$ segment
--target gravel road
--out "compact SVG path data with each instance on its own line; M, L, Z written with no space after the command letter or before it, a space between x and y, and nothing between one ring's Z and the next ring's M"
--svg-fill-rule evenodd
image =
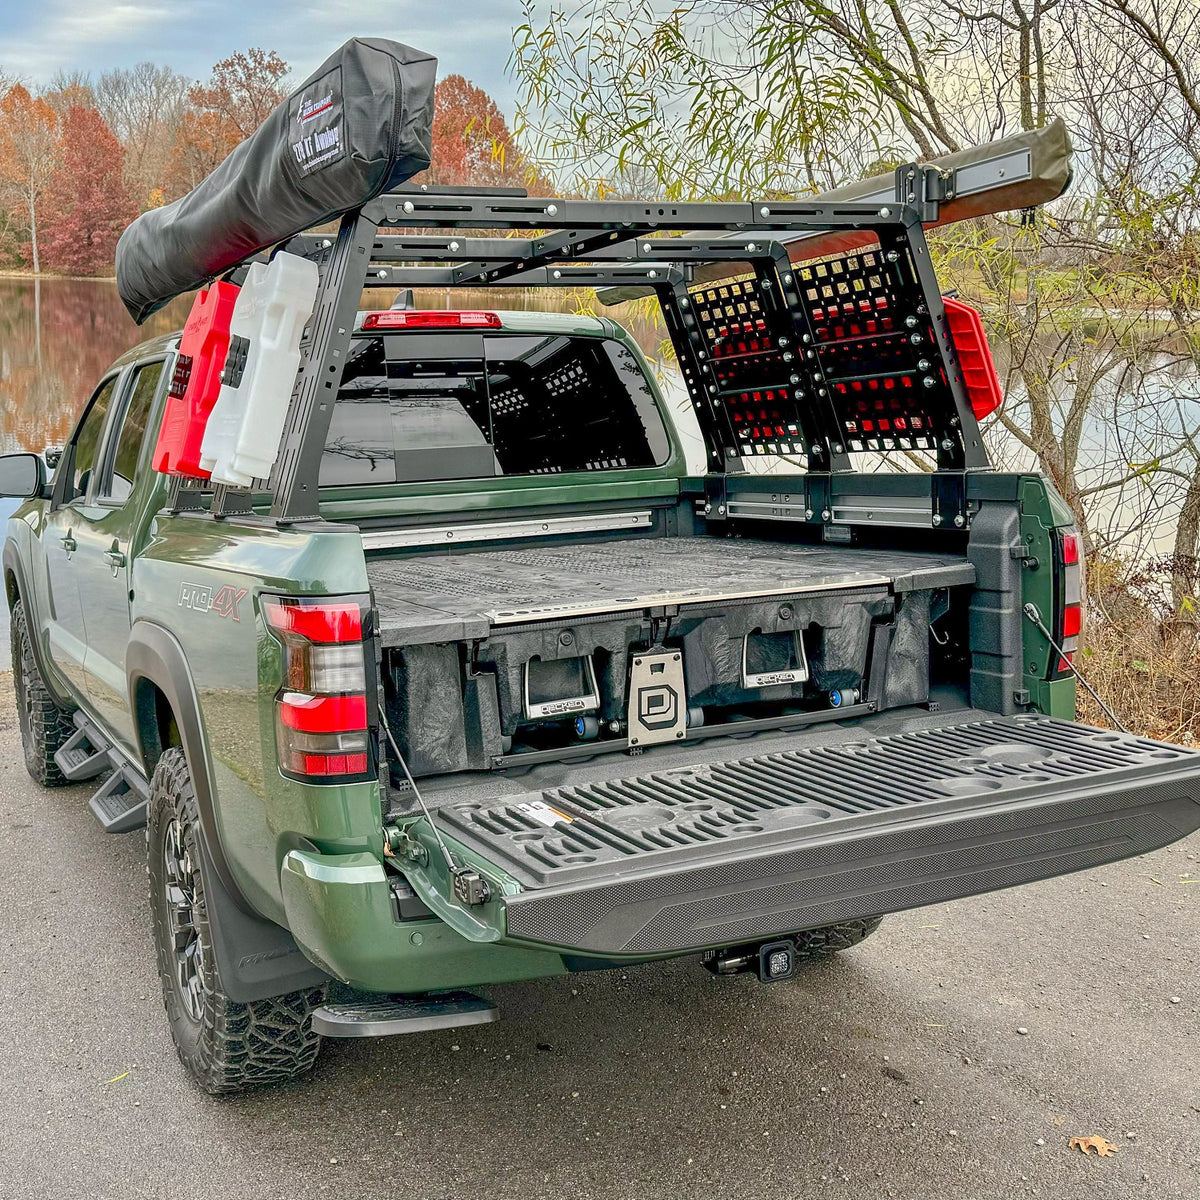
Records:
M191 1086L173 1053L152 965L141 834L106 838L86 812L87 787L40 791L24 773L8 676L0 676L0 1014L0 1197L176 1200L350 1198L664 1197L979 1200L1035 1195L1061 1200L1200 1196L1200 841L1194 838L1147 857L1027 888L894 916L864 945L788 984L764 986L747 977L715 980L692 961L490 989L504 1016L493 1026L375 1042L327 1043L314 1075L285 1089L225 1100L208 1099ZM1114 1156L1086 1158L1068 1143L1075 1136L1103 1135L1119 1146Z

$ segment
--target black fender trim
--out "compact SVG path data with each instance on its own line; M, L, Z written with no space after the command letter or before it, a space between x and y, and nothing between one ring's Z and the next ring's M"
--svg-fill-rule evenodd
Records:
M137 712L136 695L140 681L150 682L163 693L175 717L196 798L201 829L202 867L207 887L207 906L214 953L225 993L236 1003L247 1003L322 984L330 977L306 959L289 931L256 913L235 882L217 833L212 770L195 685L181 644L167 629L148 621L140 621L134 624L126 654L126 671L132 711ZM140 725L134 726L143 763L148 759Z
M11 573L15 579L20 602L24 607L32 650L41 679L57 704L65 711L73 710L77 705L68 695L64 696L53 673L49 670L39 634L40 627L34 605L34 599L28 585L16 544L10 540L6 540L3 551L3 567L6 574Z
M174 714L196 797L202 833L209 850L216 877L240 909L248 913L253 912L234 879L217 833L210 758L200 715L199 700L183 648L175 637L163 627L148 621L138 621L133 626L126 652L126 673L131 713L138 713L137 695L139 682L144 680L156 686L164 695ZM150 755L144 742L141 724L135 721L135 733L142 762L149 766ZM148 780L153 771L146 770Z

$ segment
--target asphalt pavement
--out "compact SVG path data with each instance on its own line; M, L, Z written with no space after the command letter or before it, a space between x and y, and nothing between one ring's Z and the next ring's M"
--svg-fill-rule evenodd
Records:
M172 1049L153 965L142 834L106 837L86 812L87 786L42 791L25 775L7 675L0 679L0 1198L303 1200L307 1198L655 1198L660 1197L984 1200L1034 1195L1060 1200L1200 1196L1200 840L1195 837L1153 855L1039 885L898 915L862 946L787 983L764 987L749 977L715 980L695 960L487 989L503 1011L499 1024L406 1038L326 1044L314 1073L286 1088L228 1099L208 1099L190 1084ZM1100 1135L1118 1146L1113 1155L1085 1157L1069 1138Z

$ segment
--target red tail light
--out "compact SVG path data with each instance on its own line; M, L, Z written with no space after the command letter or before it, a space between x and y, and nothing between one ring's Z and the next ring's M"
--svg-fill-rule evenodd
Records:
M501 328L501 320L497 313L482 311L427 310L422 311L399 310L368 313L362 323L362 330L389 329L474 328Z
M284 685L276 695L276 732L280 771L286 776L303 781L350 782L373 777L368 692L369 667L364 636L368 603L362 598L303 598L262 596L260 603L265 623L284 648Z
M1064 653L1058 659L1050 677L1060 678L1070 673L1070 665L1078 648L1083 619L1082 592L1084 564L1080 534L1073 528L1061 528L1053 531L1054 583L1055 606L1054 617L1054 636Z
M958 300L944 298L943 304L951 337L957 353L965 387L976 419L981 420L1001 406L1003 397L998 376L979 313L972 307Z

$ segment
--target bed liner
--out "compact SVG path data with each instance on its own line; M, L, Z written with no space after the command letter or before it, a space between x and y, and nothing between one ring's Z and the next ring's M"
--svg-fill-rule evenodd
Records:
M667 605L687 605L885 586L894 593L974 584L975 568L964 556L712 537L649 538L529 549L519 547L458 555L442 554L368 560L367 569L379 612L379 629L384 647L487 637L493 629L555 619L573 619Z

